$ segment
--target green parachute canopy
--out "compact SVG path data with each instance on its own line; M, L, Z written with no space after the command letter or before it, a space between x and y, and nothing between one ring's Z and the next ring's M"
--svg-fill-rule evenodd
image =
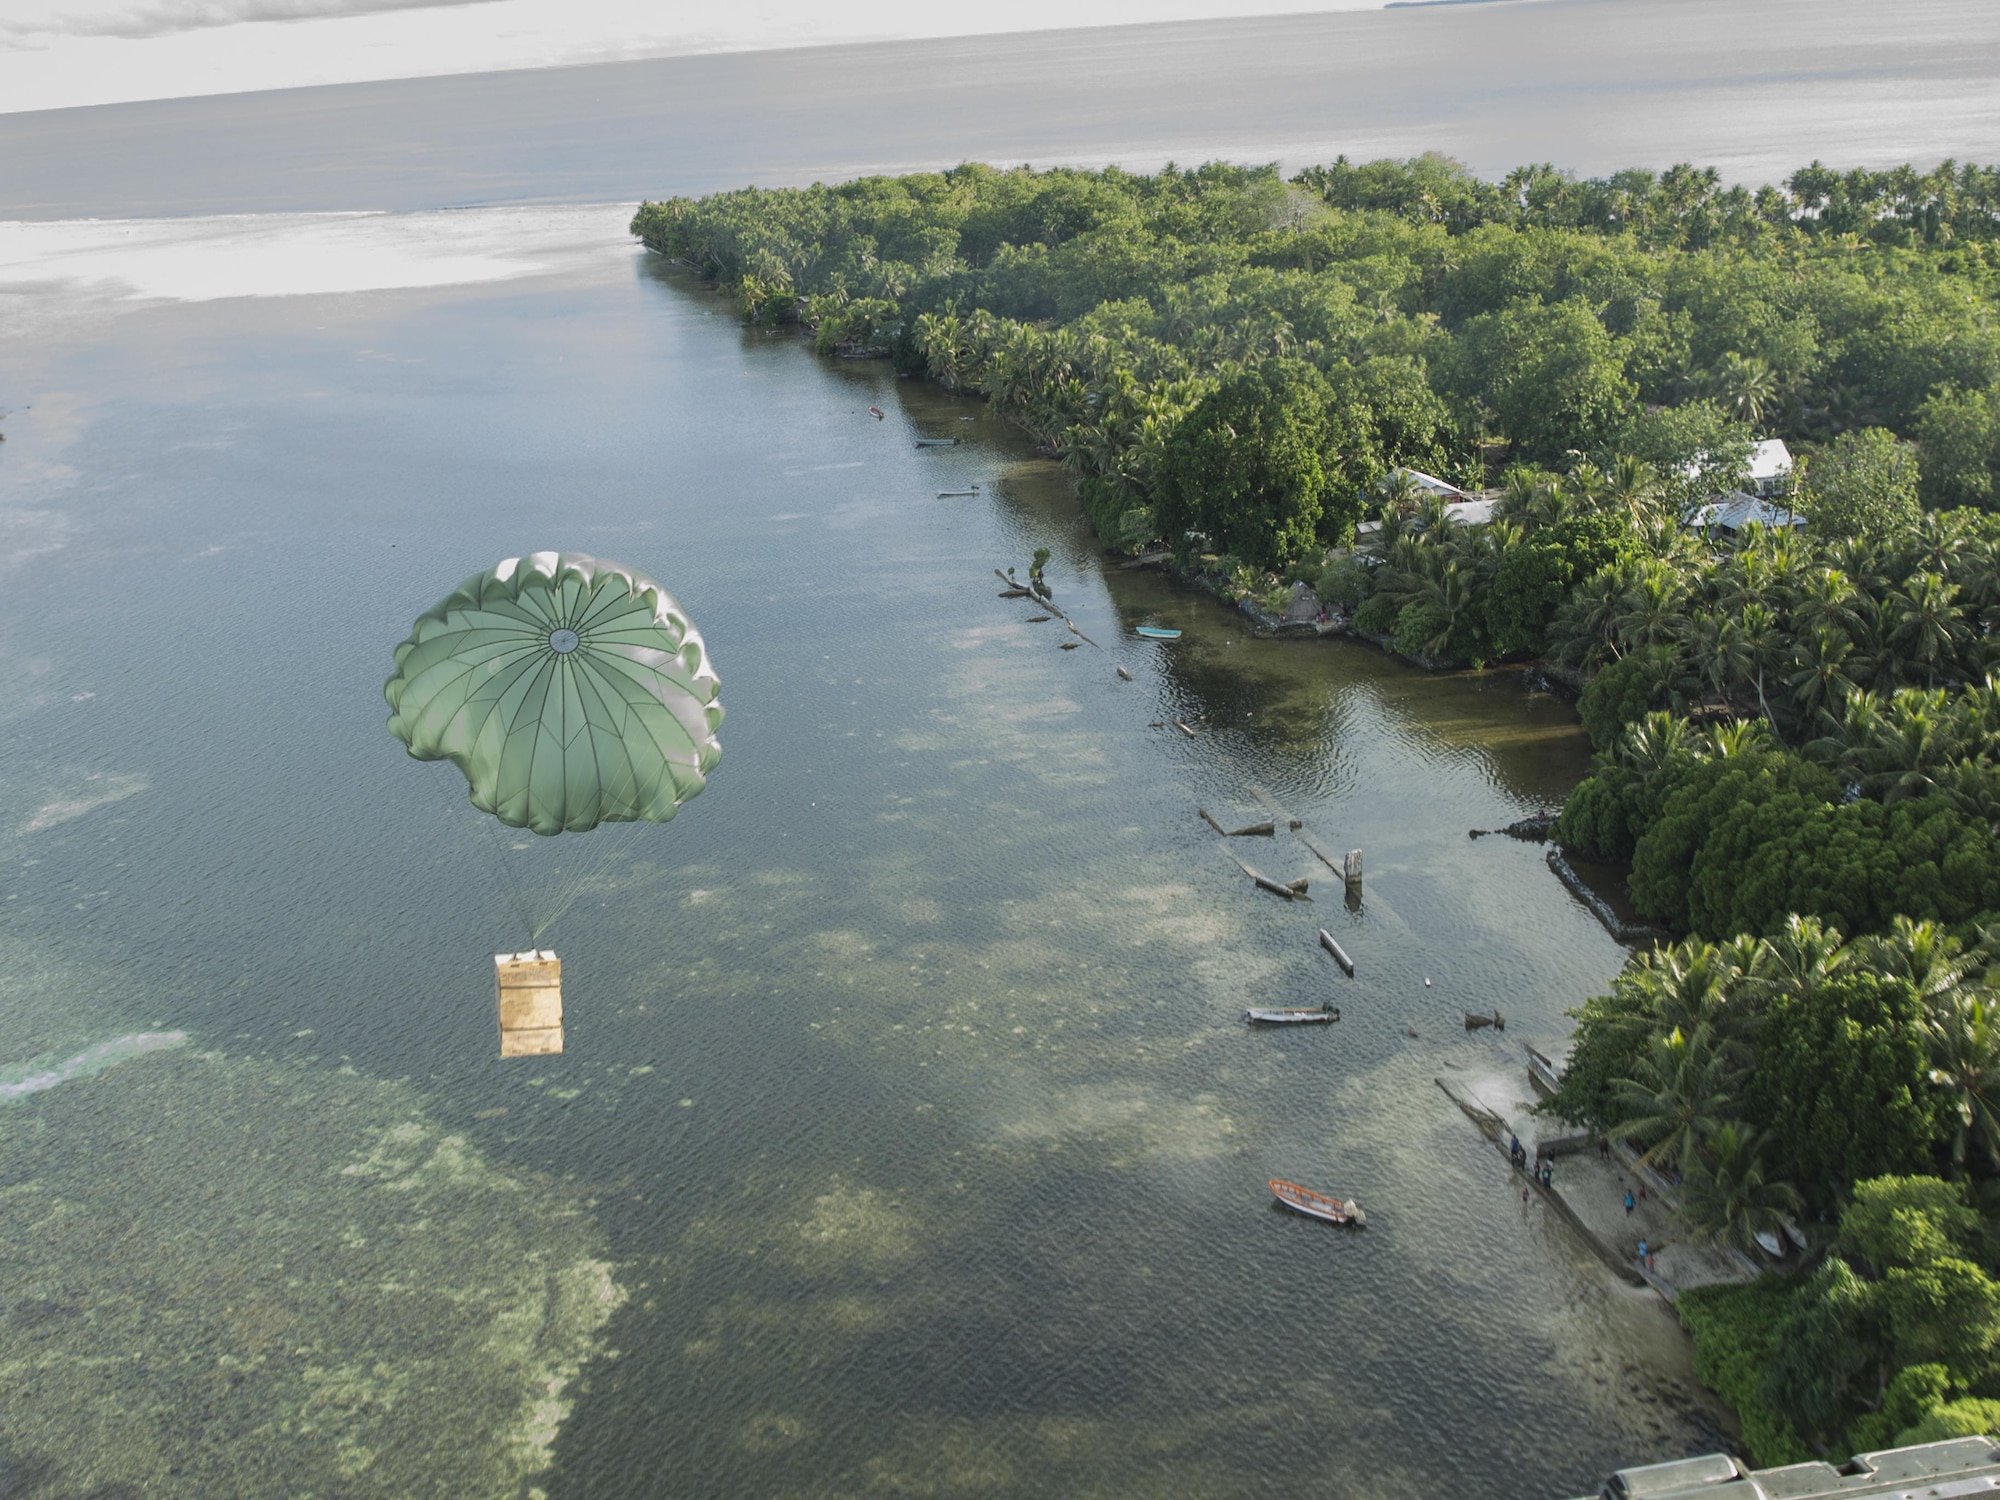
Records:
M475 575L421 617L395 653L396 670L385 684L389 729L417 760L449 760L466 776L473 805L508 825L544 835L590 830L602 822L671 820L680 803L699 793L720 757L718 679L708 665L701 637L674 599L654 580L629 568L576 553L536 552Z

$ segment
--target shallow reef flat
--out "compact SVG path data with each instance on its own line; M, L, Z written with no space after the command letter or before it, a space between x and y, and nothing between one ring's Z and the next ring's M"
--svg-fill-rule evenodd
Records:
M142 1055L0 1111L0 1466L0 1493L27 1496L531 1496L568 1407L565 1393L624 1296L585 1216L554 1185L496 1171L470 1144L427 1120L412 1089L345 1070L232 1058L185 1048Z

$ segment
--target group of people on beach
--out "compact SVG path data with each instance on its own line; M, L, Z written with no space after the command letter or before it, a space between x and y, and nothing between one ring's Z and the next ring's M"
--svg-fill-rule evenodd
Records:
M1552 1188L1553 1158L1537 1154L1530 1168L1527 1150L1520 1142L1517 1135L1510 1135L1509 1153L1512 1163L1516 1170L1527 1172L1533 1181L1545 1188ZM1528 1195L1528 1190L1524 1188L1523 1193L1524 1203Z

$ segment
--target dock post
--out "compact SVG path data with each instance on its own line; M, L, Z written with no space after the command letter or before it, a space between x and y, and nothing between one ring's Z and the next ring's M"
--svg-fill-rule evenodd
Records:
M1350 895L1357 896L1361 893L1363 878L1363 857L1361 849L1348 851L1345 857L1343 877L1346 888Z

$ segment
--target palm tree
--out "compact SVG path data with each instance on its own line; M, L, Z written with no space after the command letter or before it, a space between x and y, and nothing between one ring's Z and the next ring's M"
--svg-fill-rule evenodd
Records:
M1867 744L1867 789L1889 803L1922 797L1934 790L1938 776L1945 772L1956 758L1960 749L1944 691L1928 692L1907 691L1896 693Z
M1778 997L1809 1002L1819 989L1836 978L1855 961L1855 950L1843 943L1842 933L1816 917L1792 915L1776 935L1758 942L1746 978L1746 991L1761 1006Z
M1756 1009L1744 988L1747 962L1753 960L1756 941L1713 944L1694 938L1661 947L1636 955L1620 982L1635 989L1643 1009L1646 1032L1657 1036L1678 1030L1689 1035L1705 1027L1735 1064L1745 1060L1756 1022Z
M1750 669L1750 656L1737 620L1719 611L1704 611L1686 618L1680 644L1701 684L1718 704L1727 704L1732 689L1747 677Z
M1642 566L1622 600L1624 607L1614 624L1619 641L1628 651L1670 642L1683 626L1683 587L1677 572L1664 564L1652 563Z
M1418 602L1432 607L1440 623L1437 632L1420 646L1425 656L1442 657L1447 653L1455 627L1471 606L1475 593L1473 581L1454 558L1424 580L1417 594Z
M1820 624L1805 639L1793 641L1793 670L1785 680L1793 702L1807 723L1838 722L1841 706L1855 686L1845 667L1854 649L1846 635Z
M1725 354L1712 379L1712 386L1719 400L1739 418L1754 427L1760 424L1765 414L1777 401L1779 393L1777 380L1768 362L1756 357L1747 358L1733 351Z
M1635 1077L1614 1082L1615 1098L1625 1114L1619 1126L1620 1133L1648 1144L1638 1159L1642 1164L1669 1163L1686 1173L1699 1162L1702 1146L1723 1122L1729 1106L1723 1079L1724 1063L1715 1046L1713 1034L1707 1026L1698 1026L1691 1034L1676 1028L1666 1036L1655 1036L1637 1061Z
M1821 629L1837 632L1851 640L1852 631L1859 625L1857 592L1851 579L1838 568L1822 567L1807 573L1791 606L1792 626L1800 633Z
M1603 496L1605 503L1624 510L1630 517L1636 527L1644 527L1658 518L1661 493L1659 476L1652 466L1642 460L1627 456L1617 460L1607 476Z
M1655 775L1692 751L1695 739L1694 732L1686 719L1664 711L1654 711L1628 726L1617 744L1616 755L1619 764L1637 773L1643 781L1650 781Z
M1939 665L1950 666L1966 629L1954 605L1959 589L1936 572L1920 572L1907 579L1903 588L1890 594L1887 605L1890 626L1889 638L1909 662L1923 666L1927 683L1934 685Z
M1893 918L1888 932L1870 940L1867 945L1868 958L1879 971L1910 984L1927 1008L1947 1003L1962 988L1973 965L1964 951L1963 944L1935 922L1913 920L1901 914Z
M1625 570L1614 565L1597 571L1579 585L1559 608L1550 630L1550 642L1558 658L1566 664L1594 671L1607 660L1621 656L1615 624L1622 613L1629 580Z
M1768 1179L1762 1153L1768 1138L1735 1121L1724 1121L1706 1139L1706 1156L1685 1173L1682 1216L1716 1243L1748 1251L1756 1245L1758 1234L1775 1235L1781 1231L1781 1215L1798 1211L1804 1201L1792 1184Z
M1931 1060L1930 1082L1948 1092L1955 1119L1952 1160L1962 1169L1972 1147L1979 1148L1991 1164L2000 1165L2000 1008L1990 990L1959 988L1932 1006L1925 1020L1925 1035Z

